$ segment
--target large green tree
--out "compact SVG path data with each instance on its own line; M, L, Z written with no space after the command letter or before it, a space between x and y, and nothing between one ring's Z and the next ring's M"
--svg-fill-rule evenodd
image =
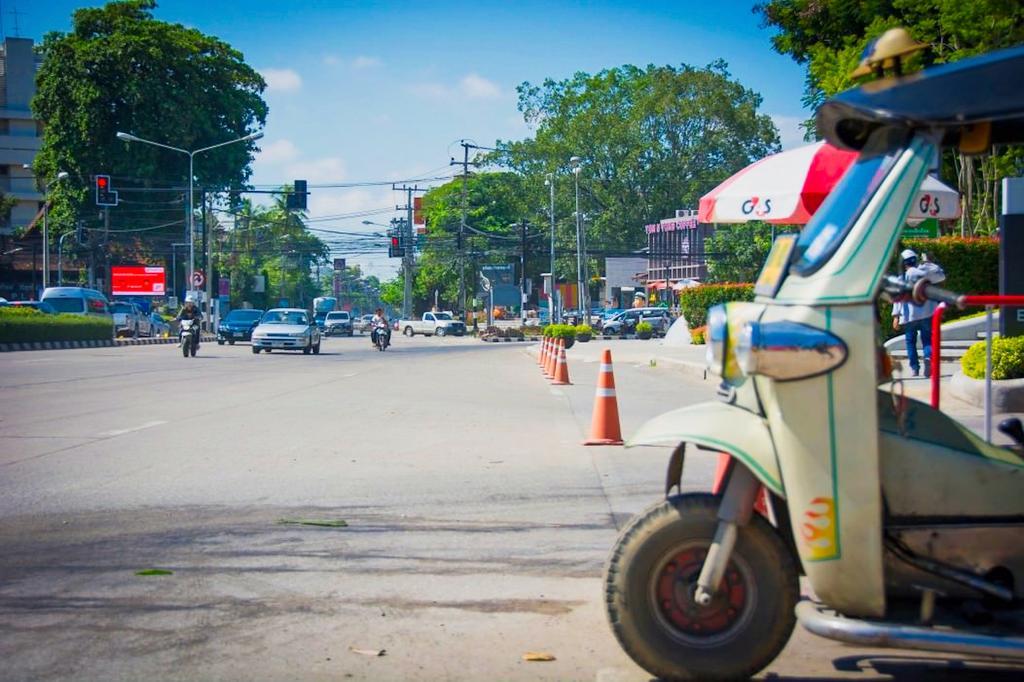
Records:
M1016 0L897 0L769 0L754 5L765 25L778 30L771 40L775 49L806 66L804 105L813 110L831 96L857 84L851 75L867 43L891 27L904 26L916 40L928 45L928 49L916 57L910 67L951 62L974 55L1021 44L1024 40L1024 3ZM955 177L965 201L963 231L986 232L993 230L997 220L999 182L1001 178L1024 170L1024 156L1019 149L995 149L978 159L948 152L945 158L945 178ZM814 138L813 119L806 123L808 140Z
M192 28L157 20L153 15L155 0L124 0L74 11L71 32L46 34L39 48L43 59L31 108L44 125L43 143L35 162L36 177L53 179L60 170L70 173L69 181L53 184L50 218L57 234L71 228L77 216L95 221L91 191L93 175L109 173L125 204L110 211L112 232L153 228L146 236L158 239L161 224L176 222L174 233L179 240L184 216L181 188L187 183L188 158L183 154L140 143L127 144L116 139L118 130L183 149L195 149L245 136L264 125L268 109L261 96L265 86L263 78L245 62L242 54L224 42ZM249 179L254 141L221 147L196 158L196 185L223 189L240 187Z
M575 208L575 185L569 158L580 157L581 213L585 213L588 249L624 253L645 245L644 224L673 215L677 208L696 208L700 196L749 163L779 149L778 133L769 116L758 112L761 96L732 79L724 62L718 61L702 68L687 66L625 66L603 70L596 74L580 73L561 81L549 79L538 85L523 83L518 88L518 106L526 121L537 130L531 139L505 144L493 158L528 178L540 207L547 205L543 180L546 174L554 174L557 193L557 215L571 215Z

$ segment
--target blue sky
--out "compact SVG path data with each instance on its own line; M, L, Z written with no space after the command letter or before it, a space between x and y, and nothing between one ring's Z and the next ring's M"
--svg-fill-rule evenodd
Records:
M770 35L751 11L752 0L622 2L613 0L564 2L557 1L387 2L228 0L163 0L154 13L159 19L190 25L231 43L267 78L270 113L252 181L258 185L279 185L303 177L312 184L403 179L450 173L448 159L459 154L458 140L465 138L486 146L496 139L518 139L531 134L516 108L515 85L627 64L704 64L723 57L735 78L764 97L762 111L775 118L785 147L801 143L803 68L771 50ZM3 0L0 4L5 34L14 35L14 7L21 35L39 40L48 30L68 31L74 8L104 3L69 0ZM404 199L383 186L342 189L314 189L310 199L310 217L319 218L393 207ZM372 273L387 277L398 264L385 256L347 255ZM319 224L333 229L369 230L358 218L328 218ZM385 224L395 213L382 211L369 219Z

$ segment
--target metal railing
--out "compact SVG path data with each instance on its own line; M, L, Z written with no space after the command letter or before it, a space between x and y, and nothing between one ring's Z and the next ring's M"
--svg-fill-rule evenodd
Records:
M985 390L984 404L985 422L985 439L991 442L992 416L991 385L992 363L993 310L997 306L1024 306L1024 295L962 295L957 302L959 308L976 307L984 307L986 311L985 339L986 345ZM946 304L941 302L936 308L932 321L932 352L930 360L931 366L931 406L938 410L940 405L941 330L941 323Z

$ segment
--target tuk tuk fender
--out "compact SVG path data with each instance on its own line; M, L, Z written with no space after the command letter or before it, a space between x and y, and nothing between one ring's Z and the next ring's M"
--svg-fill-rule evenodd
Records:
M648 421L629 439L625 446L655 445L691 443L707 449L727 453L746 465L756 478L775 494L785 497L777 456L767 423L763 418L744 409L723 403L704 403L667 412ZM679 479L682 471L682 448L677 448L673 453L669 468L669 487L673 478Z

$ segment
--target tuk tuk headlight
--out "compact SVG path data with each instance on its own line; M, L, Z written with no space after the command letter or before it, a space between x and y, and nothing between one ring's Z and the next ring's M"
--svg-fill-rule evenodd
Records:
M829 372L841 366L847 357L847 347L840 338L829 332L799 323L787 321L761 322L753 321L746 324L739 335L736 345L736 361L743 373L749 375L758 374L782 381L788 381L808 378Z
M725 304L720 304L709 308L707 320L706 357L706 363L710 371L720 376L723 374L728 326L728 318Z

